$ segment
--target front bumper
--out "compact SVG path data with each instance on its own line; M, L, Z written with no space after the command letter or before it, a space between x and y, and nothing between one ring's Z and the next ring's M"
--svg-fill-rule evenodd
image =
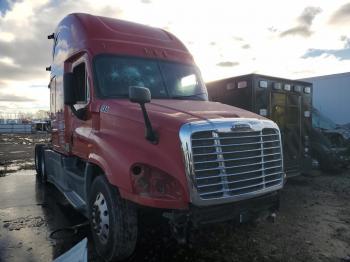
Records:
M195 227L207 224L218 223L231 220L239 222L244 222L258 218L264 213L271 213L277 211L279 208L279 192L275 191L258 197L240 201L231 203L204 207L195 206L191 205L188 211L177 211L175 210L170 213L166 213L164 216L170 220L171 224L181 226L179 225L191 224Z

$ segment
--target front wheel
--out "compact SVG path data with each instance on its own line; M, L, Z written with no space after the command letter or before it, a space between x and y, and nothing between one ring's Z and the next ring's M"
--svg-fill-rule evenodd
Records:
M98 176L93 182L91 189L89 200L89 219L93 237L97 253L107 261L127 259L134 251L137 240L137 215L136 208L130 203L120 197L117 189L110 185L106 178L103 176Z

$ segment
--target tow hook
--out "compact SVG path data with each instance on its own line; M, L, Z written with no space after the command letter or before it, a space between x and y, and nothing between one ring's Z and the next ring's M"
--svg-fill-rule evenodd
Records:
M173 236L178 243L178 244L183 245L187 244L189 241L190 226L189 219L190 221L189 216L188 214L179 213L175 213L171 212L173 213L164 213L163 216L169 220L169 225Z

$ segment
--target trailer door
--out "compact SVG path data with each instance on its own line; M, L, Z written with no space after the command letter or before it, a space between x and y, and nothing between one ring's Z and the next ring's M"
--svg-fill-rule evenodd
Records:
M302 146L301 148L301 110L300 112L301 104L301 98L299 93L287 92L289 93L275 92L271 92L271 112L272 120L276 122L280 128L282 136L283 147L284 155L284 160L285 170L288 174L293 175L293 173L300 173L301 153Z

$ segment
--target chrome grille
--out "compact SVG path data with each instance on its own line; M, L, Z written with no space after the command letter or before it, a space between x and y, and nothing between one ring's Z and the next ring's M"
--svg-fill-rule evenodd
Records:
M201 199L213 199L240 196L259 191L265 191L277 185L283 184L283 164L280 141L279 130L274 128L264 128L259 131L251 130L222 132L215 130L196 131L191 134L192 156L195 187Z

